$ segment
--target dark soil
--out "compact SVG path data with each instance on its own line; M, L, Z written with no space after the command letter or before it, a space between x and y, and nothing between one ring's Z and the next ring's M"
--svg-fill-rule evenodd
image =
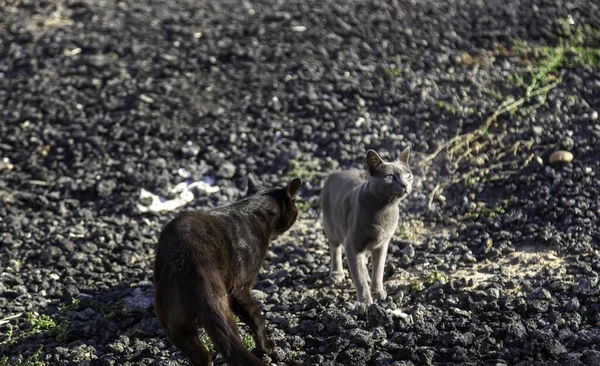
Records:
M293 230L274 242L255 287L277 349L264 359L277 366L294 359L306 365L600 365L600 118L600 63L563 66L554 75L563 79L536 108L503 115L480 138L474 155L456 164L445 150L428 164L420 164L438 147L456 135L477 130L511 93L519 98L523 92L508 81L511 74L526 72L527 61L510 51L516 38L537 45L556 46L562 18L600 30L600 6L596 1L520 0L496 1L278 1L20 0L0 2L0 361L0 365L136 365L182 365L188 363L166 339L153 313L151 273L158 232L176 213L142 213L138 207L141 188L171 199L171 188L187 179L210 181L221 190L213 194L195 193L195 200L180 210L212 208L243 197L246 173L256 173L266 185L281 185L296 175L303 179L302 212ZM362 167L366 148L376 149L388 160L407 146L412 147L416 189L404 204L398 234L391 244L386 270L387 300L366 309L356 304L352 282L333 288L325 283L330 255L320 225L318 198L321 181L332 168ZM575 156L571 163L549 164L549 155L557 149L569 150ZM600 49L600 39L591 37L589 47Z

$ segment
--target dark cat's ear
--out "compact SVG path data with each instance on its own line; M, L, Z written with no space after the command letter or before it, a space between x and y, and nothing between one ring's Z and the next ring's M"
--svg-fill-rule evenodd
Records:
M286 187L285 189L287 193L290 198L295 198L299 191L302 183L300 179L298 178L294 178Z
M253 194L260 190L260 185L258 182L257 178L251 173L249 173L247 177L247 194L248 196Z
M399 155L397 160L400 162L407 164L409 163L410 151L410 147L406 147Z
M376 168L384 163L384 162L380 156L373 150L368 150L367 153L366 157L367 165L369 172L370 170Z

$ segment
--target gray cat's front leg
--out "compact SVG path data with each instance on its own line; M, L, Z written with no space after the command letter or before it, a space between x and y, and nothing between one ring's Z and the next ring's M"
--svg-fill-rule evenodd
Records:
M372 250L372 263L373 261L371 290L375 299L379 300L385 300L387 296L383 283L383 277L385 265L386 258L388 249L389 241L384 241L386 242L382 243L377 247Z
M338 283L344 281L344 276L342 258L342 248L341 244L334 244L330 242L330 255L331 259L330 268L330 275L329 273L330 278L334 283Z
M346 245L346 255L351 276L357 292L357 300L370 306L373 302L369 289L369 277L366 262L366 252L358 253L354 250L351 242L350 245Z

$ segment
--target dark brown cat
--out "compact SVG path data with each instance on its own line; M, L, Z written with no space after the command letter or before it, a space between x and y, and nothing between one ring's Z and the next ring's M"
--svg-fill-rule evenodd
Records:
M245 348L240 338L234 314L249 326L257 347L266 353L271 353L276 345L268 336L264 319L256 303L251 296L251 290L265 257L269 241L288 230L295 223L298 212L294 202L302 181L296 177L285 188L259 189L253 178L248 177L248 197L232 204L204 212L197 211L182 213L165 226L160 236L156 254L154 271L155 293L154 306L159 321L169 340L196 366L211 365L211 356L198 336L198 329L203 326L216 347L230 366L266 365Z

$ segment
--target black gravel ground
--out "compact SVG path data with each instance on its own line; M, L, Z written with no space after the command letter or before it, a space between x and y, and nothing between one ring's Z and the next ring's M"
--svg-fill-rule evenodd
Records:
M255 172L266 184L277 184L295 174L303 178L303 212L294 230L274 243L255 288L278 348L268 359L277 366L293 358L307 365L600 365L600 230L600 64L561 69L562 82L548 93L548 101L533 111L502 115L482 138L475 158L455 165L445 152L429 164L417 165L439 146L458 134L477 130L511 92L508 76L520 71L524 61L509 52L514 38L540 45L555 45L560 17L600 30L600 5L596 1L520 0L494 1L278 1L20 0L0 2L0 365L182 365L188 363L165 338L153 313L151 273L157 234L174 213L141 213L138 208L140 188L171 198L170 188L184 180L178 169L189 171L193 180L210 179L222 190L212 195L200 195L183 209L206 208L230 202L242 196L246 172ZM408 145L415 150L416 191L404 205L398 236L391 245L386 271L389 299L368 309L356 305L352 283L332 289L324 282L330 258L318 217L318 192L325 173L335 167L361 166L366 148L375 148L387 159ZM549 165L549 154L559 148L573 152L573 162ZM480 158L494 156L519 142L513 151L496 161ZM437 184L453 183L428 200ZM476 167L478 179L465 179ZM590 47L600 47L597 37Z

